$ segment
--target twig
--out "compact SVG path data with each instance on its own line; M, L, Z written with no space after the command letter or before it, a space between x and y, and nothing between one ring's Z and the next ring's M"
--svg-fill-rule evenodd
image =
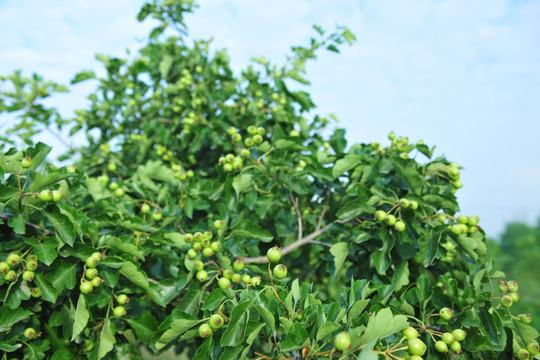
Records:
M282 256L287 254L297 249L298 248L308 244L313 244L322 245L322 242L313 242L317 237L331 228L333 224L340 221L335 221L322 228L304 237L281 249ZM269 262L266 256L261 256L257 257L246 257L241 260L246 264L252 263L256 263L260 264Z
M324 216L328 207L330 201L330 197L329 197L325 204L325 205L321 214L318 220L317 230L320 230Z
M303 238L302 237L303 227L301 214L298 205L298 198L295 200L291 192L289 190L289 195L291 199L291 201L295 209L297 215L298 227L298 236L297 241L298 241Z
M29 222L25 222L25 225L36 230L44 233L45 235L50 236L56 236L55 232L45 229L35 224ZM7 221L10 219L9 217L4 215L0 215L0 219Z

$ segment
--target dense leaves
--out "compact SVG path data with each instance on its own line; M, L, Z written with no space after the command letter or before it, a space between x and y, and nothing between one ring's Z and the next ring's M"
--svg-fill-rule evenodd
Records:
M433 147L390 133L388 143L347 144L344 129L332 129L327 118L309 115L314 106L307 91L292 90L305 83L305 64L322 47L337 53L340 45L355 40L346 27L329 34L320 28L308 47L295 46L287 64L278 68L261 57L239 75L233 74L226 51L210 51L210 41L196 41L190 46L185 39L184 16L193 9L192 1L168 0L144 4L137 19L153 18L158 21L138 55L129 60L97 54L107 73L102 79L86 69L75 75L72 84L94 78L97 90L88 96L90 106L65 119L40 102L52 92L66 89L35 76L27 80L18 73L2 79L15 89L1 93L0 109L20 118L20 124L7 132L0 157L0 302L0 351L16 358L78 358L101 359L134 358L167 352L190 359L392 358L426 354L431 358L446 358L433 344L457 329L466 330L466 337L450 341L451 357L506 358L535 342L538 334L525 318L515 316L507 305L520 300L514 282L500 282L501 290L492 291L490 281L504 277L486 257L485 235L476 217L456 216L459 208L454 194L461 186L459 165L433 156ZM33 134L51 126L86 135L87 144L71 150L62 158L73 166L58 167L46 161L50 146L32 143ZM280 264L268 264L267 250L275 246L281 247ZM415 329L418 337L402 337L408 327ZM17 136L29 146L16 148ZM501 306L500 297L512 299ZM29 337L27 328L37 330Z

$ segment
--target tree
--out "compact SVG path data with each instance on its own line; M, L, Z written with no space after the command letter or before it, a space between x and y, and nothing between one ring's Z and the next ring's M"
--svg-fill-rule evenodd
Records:
M20 116L20 122L2 141L13 144L20 138L29 145L23 150L6 147L0 156L1 263L0 296L0 350L16 358L139 358L143 349L156 353L171 351L193 359L403 358L464 356L488 359L535 354L537 333L526 318L514 317L507 307L515 293L510 282L501 294L491 294L489 281L503 276L486 257L485 235L475 216L455 215L459 210L454 194L460 187L459 166L441 157L433 159L433 147L390 133L390 144L369 143L347 146L344 130L337 128L327 137L328 118L307 115L315 106L306 91L291 91L291 81L307 84L305 64L321 47L338 52L338 46L355 38L346 27L329 34L317 27L308 47L295 46L287 64L279 68L260 57L237 78L229 68L226 51L209 52L209 41L186 42L183 18L195 6L188 0L145 3L138 16L140 22L150 16L159 21L139 55L130 61L97 54L108 72L90 96L91 106L77 111L75 118L62 118L55 109L43 106L42 98L66 88L35 76L29 80L17 73L4 78L14 89L1 95L0 110ZM49 125L86 134L88 144L72 150L64 157L75 165L61 168L45 162L50 146L32 143L32 134ZM97 78L91 70L78 73L72 83Z

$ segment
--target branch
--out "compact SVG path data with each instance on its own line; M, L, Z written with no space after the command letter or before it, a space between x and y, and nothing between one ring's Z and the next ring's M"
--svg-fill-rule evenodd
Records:
M301 239L303 236L303 227L301 214L298 205L298 198L295 200L291 192L289 190L289 195L292 203L295 209L297 215L298 227L298 236L297 241L301 240Z
M336 221L335 221L318 230L304 237L281 249L282 256L287 254L297 249L298 248L308 244L322 245L323 243L315 240L318 236L330 229ZM258 257L250 257L242 258L242 260L245 264L254 263L262 264L263 263L268 263L268 260L266 256L260 256ZM328 246L326 243L324 246Z
M25 222L25 224L26 226L34 229L43 233L48 236L56 236L55 232L45 229L35 224L29 222ZM9 217L4 215L0 215L0 219L1 219L7 222L10 218Z

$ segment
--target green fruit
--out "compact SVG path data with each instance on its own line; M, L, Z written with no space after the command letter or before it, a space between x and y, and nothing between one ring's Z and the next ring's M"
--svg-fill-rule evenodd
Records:
M387 215L385 211L381 210L377 210L375 213L375 219L380 222L384 221Z
M7 262L0 262L0 273L5 275L10 269L10 267Z
M450 344L450 349L454 352L459 353L463 350L461 350L461 346L460 342L456 341Z
M454 342L456 341L456 340L453 334L449 332L446 332L442 334L441 339L443 342L449 345Z
M394 226L396 222L397 221L395 216L390 214L388 214L385 219L385 222L390 226Z
M279 264L275 266L273 270L273 276L278 279L282 279L286 277L287 275L287 268L286 266L282 264Z
M37 298L39 298L41 296L41 292L40 288L32 288L31 290L30 288L30 293L32 297Z
M435 342L434 346L437 351L443 353L448 351L448 345L444 342L440 340L436 342Z
M449 320L452 318L453 310L450 309L446 307L440 309L439 314L441 318L445 320Z
M210 317L208 325L214 330L216 330L222 327L224 323L224 320L222 316L218 314L214 314Z
M30 167L32 163L31 158L32 157L28 157L24 158L21 162L21 167L25 168L25 169Z
M144 214L148 213L151 209L149 205L145 203L144 202L141 206L140 211L143 215Z
M184 241L189 244L190 243L192 243L193 239L194 239L193 234L189 233L188 233L184 235Z
M294 137L299 137L300 135L300 134L296 129L295 131L294 129L290 131L289 136Z
M221 229L224 225L224 221L222 220L216 220L213 225L214 229L218 230Z
M508 290L508 291L513 292L517 292L519 287L517 281L513 280L511 280L506 283Z
M204 268L204 263L201 261L196 261L193 266L195 270L200 271L198 270L203 270Z
M498 287L499 291L504 293L505 292L509 289L508 288L506 284L507 283L503 281L505 280L499 280L499 285Z
M33 281L35 275L33 271L27 271L29 270L22 272L22 277L24 281L31 282Z
M118 169L117 168L116 164L112 163L109 163L107 167L108 171L114 172Z
M116 182L111 182L109 186L109 189L113 191L117 190L119 188L119 184Z
M117 304L118 303L120 305L124 305L128 303L129 301L129 299L127 295L125 294L121 294L116 297Z
M510 296L512 299L513 303L515 303L519 301L520 297L519 293L515 292L511 292L507 295Z
M266 132L266 130L262 127L258 127L257 129L257 133L262 136L264 136Z
M411 327L409 327L405 329L403 334L405 337L405 338L409 340L413 338L417 338L418 336L418 332L415 328Z
M523 314L519 315L520 322L521 321L526 324L530 324L532 322L532 318L531 314Z
M281 258L281 252L280 248L276 246L277 247L270 248L267 252L267 258L270 262L277 263Z
M209 240L206 238L202 238L200 241L202 247L205 248L209 248L210 246L210 240Z
M452 233L458 235L462 234L462 227L458 224L454 224L449 227Z
M424 359L420 356L416 355L412 355L407 359L410 360L422 360Z
M254 146L255 142L253 138L246 138L244 142L245 146L249 148L253 146Z
M187 255L188 259L192 260L196 258L198 254L197 255L197 251L193 249L189 249L187 253Z
M104 281L104 280L99 277L95 277L95 278L91 280L91 283L94 288L96 288L100 286Z
M214 254L213 250L209 247L204 247L206 248L203 248L202 252L203 256L208 257L210 257L214 255Z
M227 134L230 136L232 136L237 133L237 129L235 127L231 126L227 129Z
M201 270L197 272L196 277L200 282L203 282L207 280L208 276L207 272L205 270Z
M404 222L400 220L395 223L394 228L396 231L401 232L405 230L406 226Z
M467 224L468 226L475 227L478 225L479 221L479 217L477 216L471 216L468 221Z
M119 317L121 317L127 314L126 310L125 310L124 306L115 306L117 307L113 308L113 312L114 316Z
M117 188L115 192L115 196L117 197L121 197L125 195L125 191L121 188Z
M464 215L460 215L457 219L458 223L463 224L468 224L469 218L468 216Z
M388 139L390 140L394 140L396 137L396 135L393 131L388 134Z
M97 269L93 268L91 268L86 270L85 275L88 280L91 280L97 277L98 276L98 272Z
M15 254L11 254L7 257L6 261L7 263L10 267L15 267L20 264L20 262L21 260L19 255Z
M540 350L538 343L532 342L528 344L526 348L530 355L533 357L539 354Z
M351 339L350 335L346 332L341 332L335 337L334 344L335 348L339 351L343 351L348 349L351 345Z
M86 266L89 268L95 268L99 262L99 260L94 257L91 256L87 258L86 262Z
M162 219L162 214L159 210L154 210L156 211L152 214L152 218L154 221L158 221Z
M404 198L399 201L399 202L402 207L408 208L410 205L410 201L407 199Z
M500 300L502 305L506 307L511 307L513 303L513 302L512 298L508 295L503 295Z
M32 261L36 262L38 261L38 257L34 254L30 254L26 257L27 261Z
M223 276L228 279L230 280L234 274L234 271L231 269L225 269L223 273Z
M91 282L85 280L85 281L82 282L79 288L81 293L86 294L87 294L93 291L93 286L91 283Z
M250 284L251 282L251 276L247 274L243 274L241 280L242 282L246 284Z
M9 270L5 275L4 277L6 281L11 282L16 280L17 278L17 273L13 270Z
M253 136L252 139L255 144L261 144L263 141L263 137L260 135L257 134Z
M234 273L231 278L232 282L236 283L240 283L241 281L241 275L237 273Z
M53 195L52 191L48 190L44 190L40 192L38 196L40 200L45 202L49 202L53 200Z
M213 252L216 253L220 251L222 246L220 242L219 241L215 241L210 244L210 250L211 248Z
M411 200L410 204L410 208L414 210L416 210L417 209L419 205L417 201Z
M418 338L408 339L407 346L410 354L413 355L423 356L426 352L427 348L426 344L421 340Z
M464 330L460 329L454 329L452 332L452 334L457 341L462 341L464 340L466 336L466 332Z
M229 288L231 284L229 279L224 277L221 277L218 281L218 285L221 289L225 289Z
M202 324L198 329L198 333L200 337L205 338L212 336L213 331L209 324Z
M529 358L530 356L529 352L525 349L519 349L516 354L516 358L519 359L525 360Z
M232 140L235 142L240 142L242 140L242 136L240 134L236 133L232 135Z
M257 129L254 125L250 125L247 129L247 131L249 135L253 135L257 134Z
M36 335L36 330L30 327L28 328L26 328L24 332L24 336L29 339L31 339L35 337Z
M54 190L52 191L53 197L53 202L57 203L61 201L62 199L62 193L58 190Z
M193 242L192 245L192 249L198 252L202 250L202 246L200 242Z
M193 170L188 170L186 174L188 178L193 178L194 176L195 175Z
M257 286L261 284L261 278L260 276L256 276L251 278L251 285L253 286Z
M233 266L234 270L238 272L242 270L244 267L244 262L240 259L238 259L233 262Z

